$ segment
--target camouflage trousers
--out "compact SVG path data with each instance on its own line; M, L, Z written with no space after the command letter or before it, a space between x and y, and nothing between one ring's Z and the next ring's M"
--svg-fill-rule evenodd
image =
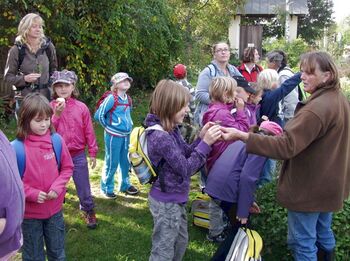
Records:
M152 261L178 261L182 260L186 250L188 242L187 217L186 208L186 204L160 202L156 200L149 195L148 199L150 211L153 217L154 224L152 238L152 248L149 260Z

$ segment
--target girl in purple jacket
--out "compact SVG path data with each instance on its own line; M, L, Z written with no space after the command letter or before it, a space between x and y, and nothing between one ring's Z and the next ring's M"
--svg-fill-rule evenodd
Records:
M210 147L215 141L221 137L221 127L210 122L205 125L199 134L199 138L189 145L183 140L178 125L182 123L185 116L190 110L188 106L190 99L190 95L188 91L179 84L171 80L161 80L157 85L152 96L150 106L150 112L147 116L145 122L147 127L155 126L158 130L153 129L147 130L147 141L149 157L153 165L157 167L158 178L153 184L149 194L149 207L154 221L151 256L149 260L182 260L184 254L188 243L187 219L186 204L188 198L190 187L190 178L197 170L203 166L211 149Z

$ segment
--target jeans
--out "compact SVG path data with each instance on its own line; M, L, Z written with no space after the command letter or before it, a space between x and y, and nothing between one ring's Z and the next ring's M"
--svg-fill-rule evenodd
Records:
M295 261L317 261L317 253L318 247L326 251L332 251L335 247L335 240L333 232L331 228L332 222L332 212L297 212L288 210L288 247L292 250Z
M44 244L45 240L46 250L48 260L62 261L65 260L65 253L64 246L65 232L64 221L62 211L61 211L47 219L24 219L22 225L23 234L23 238L22 257L23 261L45 261Z
M276 160L268 158L265 163L261 174L258 183L258 187L260 187L272 181L272 178L274 173L276 169Z

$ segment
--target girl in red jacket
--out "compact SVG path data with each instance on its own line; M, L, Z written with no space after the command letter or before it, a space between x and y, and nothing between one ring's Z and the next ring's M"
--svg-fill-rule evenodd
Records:
M23 241L22 256L23 260L45 260L44 241L46 246L46 253L49 260L65 260L64 242L65 230L62 209L67 184L73 172L73 163L69 152L62 138L60 136L62 146L60 155L55 154L51 137L53 130L51 123L51 117L53 112L47 99L39 93L27 94L23 101L19 113L17 139L23 141L25 156L25 167L22 178L25 194L25 209L24 220L22 225L23 235ZM58 166L57 158L61 160Z

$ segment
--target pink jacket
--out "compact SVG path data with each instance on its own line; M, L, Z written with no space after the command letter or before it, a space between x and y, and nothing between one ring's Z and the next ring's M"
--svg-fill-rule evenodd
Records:
M68 150L64 142L62 142L61 163L61 167L59 172L51 140L50 131L48 131L45 135L41 136L35 135L29 135L24 141L26 160L26 165L23 180L26 201L25 204L25 212L24 217L28 219L46 219L57 213L61 210L66 191L65 187L73 173L73 163ZM51 190L55 191L58 195L57 199L48 200L43 203L37 203L38 196L40 191L48 192Z
M97 152L98 148L90 114L89 110L85 104L81 102L74 98L69 98L66 102L66 106L62 113L60 117L52 116L52 122L57 132L62 136L66 143L70 153L71 153L72 157L84 151L85 151L86 145L88 146L88 150L90 157L96 157ZM54 99L50 104L54 110L57 103Z
M214 102L209 104L208 110L204 113L203 118L203 125L210 121L214 122L216 121L220 121L220 125L226 127L233 127L246 132L249 130L249 121L244 111L245 110L237 110L232 116L231 111L232 107L233 109L233 104L226 104L218 102ZM212 146L212 150L209 155L207 159L207 166L208 172L219 157L222 153L233 141L224 141L220 140L215 142Z

